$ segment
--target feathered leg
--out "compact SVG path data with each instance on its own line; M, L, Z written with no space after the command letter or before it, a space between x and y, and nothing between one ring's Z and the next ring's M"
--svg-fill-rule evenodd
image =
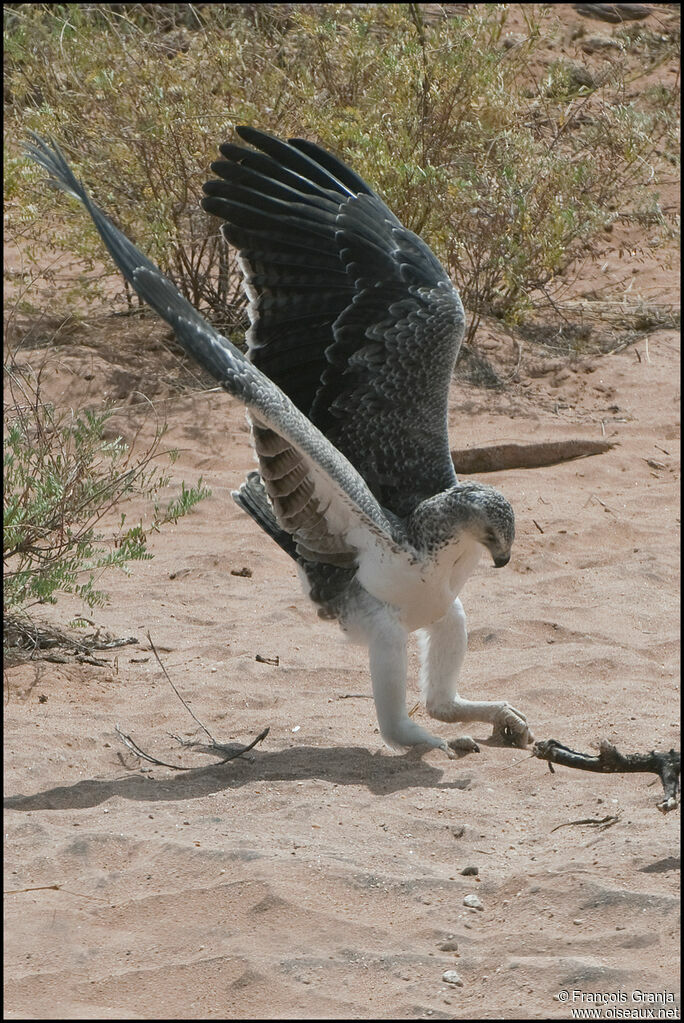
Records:
M455 756L446 740L427 731L408 715L406 704L407 654L407 633L394 610L370 595L359 586L354 599L348 602L342 625L352 641L368 646L373 695L381 737L392 750L420 746L442 750L450 757ZM468 750L476 748L472 742L468 747L454 747Z
M523 747L533 741L533 736L528 726L526 717L506 702L472 701L458 696L457 683L467 646L466 618L460 599L456 599L447 615L428 628L418 632L421 654L421 688L428 712L434 719L450 722L462 722L481 721L493 724L493 736L509 743Z

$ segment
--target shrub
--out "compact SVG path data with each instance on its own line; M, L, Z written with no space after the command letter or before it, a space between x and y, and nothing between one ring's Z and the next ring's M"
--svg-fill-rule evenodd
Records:
M7 369L9 402L5 410L3 561L5 566L3 605L4 617L26 613L34 604L55 603L58 591L77 595L90 608L104 604L107 594L97 587L102 572L113 567L127 571L130 562L151 557L147 549L147 534L170 522L174 523L210 493L200 479L195 487L181 486L181 495L162 508L157 499L171 477L154 463L163 453L173 461L175 452L162 452L163 427L157 428L153 441L139 454L116 435L110 437L108 428L114 409L58 411L40 398L40 377L10 364ZM150 523L129 524L119 505L134 496L146 498L154 505ZM103 524L116 511L119 525L105 529Z
M599 74L560 62L547 68L546 45L557 29L553 5L523 5L524 37L504 37L508 5L472 5L466 13L432 22L426 4L345 5L79 5L16 4L5 11L7 119L16 142L30 129L55 136L102 206L173 279L193 303L204 308L217 326L241 340L245 312L233 256L221 244L214 224L198 210L198 199L219 142L230 135L232 123L248 122L276 133L306 135L337 151L371 182L408 226L424 235L453 275L470 316L469 341L484 313L519 323L541 288L552 291L558 274L584 250L615 209L638 199L662 157L675 151L676 95L627 102L628 56L641 60L643 70L675 53L677 38L665 35L657 49L623 40L605 59ZM47 197L41 170L28 164L13 142L6 163L9 232L18 232L28 259L58 244L44 229L45 212L68 200ZM70 209L59 229L59 247L92 265L102 252L91 224Z

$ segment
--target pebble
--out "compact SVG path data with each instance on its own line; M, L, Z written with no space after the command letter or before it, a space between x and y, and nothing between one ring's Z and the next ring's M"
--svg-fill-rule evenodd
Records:
M484 910L484 907L477 895L472 894L466 896L463 901L464 906L480 911Z
M479 874L479 868L476 866L466 866L460 873L464 876L475 876Z
M449 984L462 987L463 985L463 981L459 975L455 970L447 970L442 976L442 981Z
M585 39L581 44L582 50L587 53L593 53L597 51L604 50L611 48L620 48L619 42L613 38L602 35L597 35Z
M438 950L446 952L456 952L458 949L458 944L457 940L453 939L448 939L438 945Z

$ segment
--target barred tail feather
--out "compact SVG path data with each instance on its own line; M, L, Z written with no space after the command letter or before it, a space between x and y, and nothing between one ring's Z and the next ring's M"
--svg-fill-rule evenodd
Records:
M279 525L275 517L272 506L258 472L251 472L238 490L232 492L231 495L238 506L248 513L267 534L291 557L299 564L302 560L296 549L296 544L292 536Z

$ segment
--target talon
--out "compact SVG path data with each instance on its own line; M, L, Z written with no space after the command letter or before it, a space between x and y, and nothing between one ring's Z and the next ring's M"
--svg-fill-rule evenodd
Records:
M462 754L474 752L479 754L480 748L476 741L470 735L464 735L453 739L448 742L448 746L452 749Z
M507 745L521 748L525 748L535 739L528 727L522 729L518 727L513 727L509 725L505 725L499 728L495 727L492 734L496 738L502 741Z
M528 725L525 715L511 707L507 707L502 712L500 720L494 725L493 736L507 745L524 748L534 741L534 737Z

